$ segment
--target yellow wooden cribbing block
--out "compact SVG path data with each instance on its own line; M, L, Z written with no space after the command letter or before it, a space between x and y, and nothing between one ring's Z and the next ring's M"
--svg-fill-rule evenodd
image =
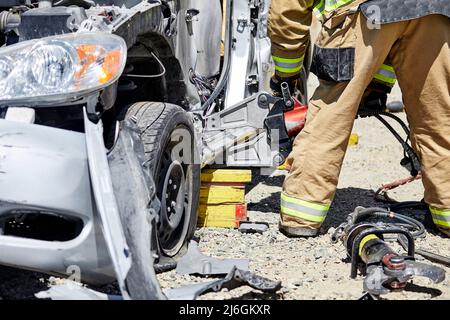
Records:
M212 184L208 185L205 182L200 189L200 203L205 204L213 204L236 203L245 203L245 188L244 184L238 185L232 185L228 186L224 185L216 185Z
M217 227L234 228L239 227L240 221L245 221L247 218L247 210L245 202L245 183L251 182L251 170L233 169L206 169L202 170L201 179L202 185L200 191L200 202L198 222L198 227Z
M247 217L247 211L246 204L228 204L212 205L200 204L198 222L198 227L214 227L235 228L239 227L240 221L246 221Z
M201 177L201 182L227 182L242 183L251 182L251 170L231 169L208 169L202 170Z

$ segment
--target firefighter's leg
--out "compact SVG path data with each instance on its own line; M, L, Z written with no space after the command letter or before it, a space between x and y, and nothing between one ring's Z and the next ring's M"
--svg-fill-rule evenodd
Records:
M410 21L403 37L393 48L391 55L392 60L403 95L406 113L411 127L411 140L420 159L422 167L422 178L425 189L425 201L429 204L434 224L450 237L450 78L450 20L446 17L438 15L432 15L426 17Z
M291 169L285 180L281 197L281 214L280 229L289 235L296 236L310 236L316 234L325 218L332 200L334 196L342 163L347 147L350 134L360 101L368 85L379 70L394 43L400 36L406 24L402 22L383 25L380 29L369 29L366 20L362 14L356 13L346 17L344 23L336 23L338 29L333 31L325 26L316 44L321 47L336 50L327 58L333 62L326 68L333 67L338 68L337 74L343 75L347 72L354 73L350 81L321 81L319 86L310 102L311 114L315 115L308 119L305 127L296 140L293 151L290 157L291 163ZM353 54L348 51L342 56L337 55L336 51L354 46L354 67L350 70L348 65L342 65L340 58L347 58ZM334 62L332 56L339 56Z

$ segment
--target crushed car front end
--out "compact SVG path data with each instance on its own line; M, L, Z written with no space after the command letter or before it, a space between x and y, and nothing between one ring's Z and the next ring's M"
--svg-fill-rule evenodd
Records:
M116 83L125 65L127 48L123 38L103 32L93 32L80 35L67 34L20 42L0 49L1 86L0 103L3 119L0 119L0 263L33 270L42 270L59 275L70 275L86 282L97 284L110 282L117 278L124 278L131 264L124 237L112 186L103 134L102 122L97 107L102 95L114 92Z
M39 125L12 121L1 119L0 124L0 191L0 260L2 264L23 267L35 270L48 270L57 275L81 275L86 282L101 283L110 282L114 277L114 272L101 228L100 219L93 194L88 164L85 137L82 133Z

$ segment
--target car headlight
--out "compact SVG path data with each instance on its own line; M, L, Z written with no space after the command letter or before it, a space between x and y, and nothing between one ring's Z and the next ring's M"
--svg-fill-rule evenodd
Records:
M38 103L43 102L53 102L70 99L75 99L86 93L100 90L116 81L121 75L126 61L127 47L124 41L121 37L107 33L97 32L93 33L77 33L55 36L41 39L26 41L6 47L0 48L0 103L16 104L26 102Z

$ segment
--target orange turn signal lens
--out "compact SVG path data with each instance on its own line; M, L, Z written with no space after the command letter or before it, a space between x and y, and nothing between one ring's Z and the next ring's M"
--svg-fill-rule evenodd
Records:
M79 67L76 73L75 78L78 80L86 76L86 73L92 70L98 72L97 79L99 84L103 84L115 77L120 70L121 66L121 49L116 49L111 51L107 51L99 45L89 44L82 44L77 47L77 51L79 60Z
M121 57L121 53L119 49L118 49L105 53L104 60L102 70L102 72L99 80L102 84L110 80L111 79L118 73L120 69Z

